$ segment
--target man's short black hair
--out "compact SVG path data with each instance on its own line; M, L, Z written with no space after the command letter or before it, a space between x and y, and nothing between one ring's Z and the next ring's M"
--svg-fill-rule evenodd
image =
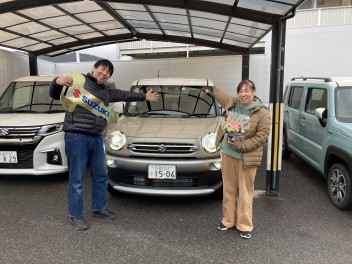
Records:
M94 68L98 68L100 66L108 67L110 71L110 75L111 77L114 71L114 67L112 63L107 59L102 59L97 61L96 61L94 65Z

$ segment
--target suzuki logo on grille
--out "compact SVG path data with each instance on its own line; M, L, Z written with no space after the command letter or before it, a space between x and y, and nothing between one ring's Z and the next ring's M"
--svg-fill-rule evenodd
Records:
M73 95L75 98L79 98L81 93L79 89L75 89L73 93Z
M8 129L4 128L0 128L0 135L2 136L6 136L10 134Z
M158 150L160 153L164 153L168 150L166 148L162 143L160 146L159 144Z

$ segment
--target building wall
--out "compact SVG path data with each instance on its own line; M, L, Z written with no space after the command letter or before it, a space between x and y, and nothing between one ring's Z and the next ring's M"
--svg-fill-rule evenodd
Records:
M28 56L20 54L13 53L0 49L0 95L3 92L11 81L17 78L29 75L29 63ZM55 64L53 63L41 60L38 60L38 74L43 75L51 74L55 72Z
M316 3L316 7L319 8L333 7L345 5L351 5L351 1L347 0L348 1L340 0L317 0Z
M285 83L292 77L303 76L347 76L352 77L352 25L347 25L345 26L330 26L315 28L291 29L287 32L285 64Z
M0 50L0 94L1 94L11 81L16 78L29 75L29 68L28 57L23 55L16 55L7 51L3 50Z
M207 78L213 81L217 87L222 88L232 95L236 89L237 85L241 80L242 72L242 56L214 56L212 57L181 58L123 61L113 62L115 70L111 80L115 82L117 88L125 90L129 89L132 82L136 80L144 78L169 77L202 78ZM257 85L257 95L265 102L269 102L270 68L270 56L264 55L252 55L250 58L250 77ZM85 63L68 63L56 64L56 73L60 74L64 74L76 71L85 73L90 72L93 66L93 62Z
M121 61L113 62L115 70L111 78L115 83L117 88L127 90L129 89L133 81L144 78L169 77L202 78L207 78L213 81L217 86L222 87L232 93L235 86L240 80L242 72L241 68L242 62L242 56L228 56L224 57L206 57L188 58L160 59L143 60ZM61 63L56 64L56 73L63 74L75 71L86 73L91 71L94 63L93 62L85 63Z

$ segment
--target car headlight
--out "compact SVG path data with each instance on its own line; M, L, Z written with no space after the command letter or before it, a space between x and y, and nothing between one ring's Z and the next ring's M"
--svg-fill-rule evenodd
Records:
M113 132L109 138L109 142L108 142L111 149L116 150L120 150L125 146L127 139L126 141L126 136L121 132L119 131L115 131L117 132Z
M59 123L55 124L45 125L41 127L37 134L37 136L46 136L57 133L61 131L62 131L63 125L63 123Z
M210 153L214 153L219 150L218 149L215 144L216 140L216 134L212 132L207 134L202 138L201 142L202 146L202 147L206 152Z

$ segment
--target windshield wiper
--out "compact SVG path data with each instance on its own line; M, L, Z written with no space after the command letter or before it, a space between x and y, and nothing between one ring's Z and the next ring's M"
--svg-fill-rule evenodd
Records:
M206 117L210 115L213 115L211 114L187 114L180 116L184 118L193 117L200 117L198 118L202 117Z

